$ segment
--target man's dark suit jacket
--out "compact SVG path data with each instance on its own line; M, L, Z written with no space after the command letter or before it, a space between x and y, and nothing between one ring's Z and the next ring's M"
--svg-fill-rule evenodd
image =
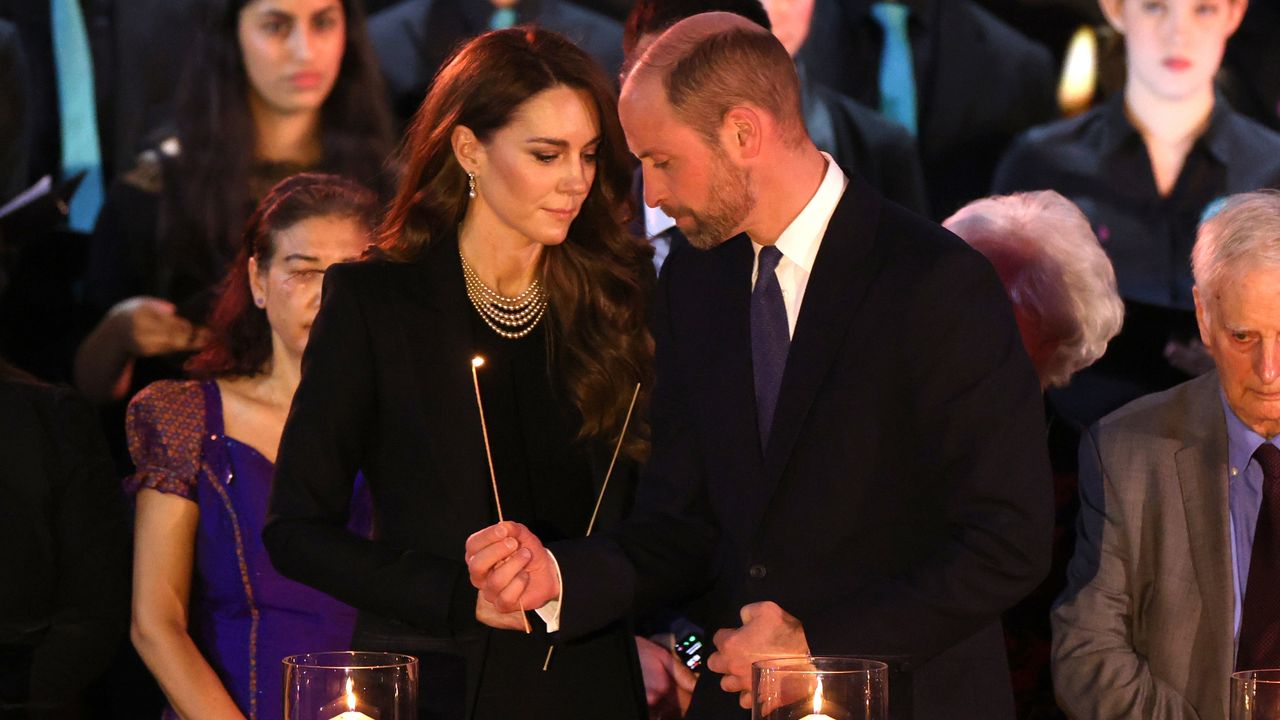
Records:
M303 374L280 445L264 543L276 568L284 575L324 591L360 610L355 647L408 653L420 657L422 718L469 718L478 693L496 695L540 692L527 684L538 676L539 652L525 677L496 678L490 670L514 633L490 630L475 620L476 590L471 586L464 561L465 538L497 520L471 375L474 312L465 291L456 238L441 238L412 263L369 262L335 266L326 273L322 303L303 360ZM620 621L600 633L557 647L556 660L561 671L587 662L595 682L582 684L582 695L596 694L591 707L614 708L596 718L635 718L643 715L640 673L629 628ZM616 525L630 508L637 480L634 464L620 457L600 510L600 529ZM356 471L362 472L374 496L376 541L368 541L345 531L347 509ZM597 488L603 480L612 447L591 446L592 476ZM530 614L535 628L543 622Z
M113 174L129 169L149 133L169 121L188 47L198 25L195 0L82 0L94 67L100 143L108 184ZM17 25L29 71L28 86L30 113L30 179L52 173L56 178L61 166L60 117L49 0L0 0L0 16Z
M16 27L8 21L0 20L0 207L24 189L28 179L27 117L25 81L27 70Z
M910 25L918 99L918 144L933 218L944 218L965 203L988 194L996 163L1011 139L1024 129L1052 119L1056 116L1054 71L1051 55L1044 47L1029 40L970 0L907 0L917 19ZM879 107L878 78L882 33L869 14L870 0L816 0L811 34L799 54L812 78L872 108Z
M124 644L128 626L130 587L130 534L126 504L92 406L69 390L10 378L0 366L0 521L0 717L23 717L28 709L36 717L79 717L75 709L87 700L81 694L107 669ZM105 717L106 708L94 705L94 717Z
M407 122L417 110L437 72L453 52L464 42L487 31L494 6L487 0L405 0L369 18L368 31L391 96L393 111L401 122ZM622 25L615 20L564 0L521 0L515 7L519 23L529 23L564 35L600 63L609 77L616 77L622 64Z
M915 718L1012 719L1013 707L999 614L1036 586L1049 564L1053 508L1039 383L1022 347L1005 292L989 264L957 238L880 197L855 175L840 201L818 252L794 332L768 448L760 449L754 399L749 322L753 249L746 236L737 236L712 251L676 250L664 266L656 298L657 381L652 408L654 451L633 519L618 531L584 541L551 544L564 578L561 636L573 637L618 617L705 591L712 616L707 630L739 626L738 610L747 603L772 599L802 622L813 653L888 656L909 670ZM706 670L699 680L688 719L745 718L735 696L720 691L717 675Z
M828 152L845 171L855 170L888 199L921 214L928 214L924 181L915 141L906 129L846 96L820 83L809 82L802 66L796 68L800 74L802 110L809 134L819 148Z

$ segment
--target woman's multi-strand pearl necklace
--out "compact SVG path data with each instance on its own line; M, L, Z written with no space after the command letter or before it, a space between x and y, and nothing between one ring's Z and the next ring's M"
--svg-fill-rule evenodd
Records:
M482 319L495 332L506 339L519 339L531 333L545 313L548 302L547 292L537 278L521 293L513 297L503 296L488 287L459 252L468 297Z

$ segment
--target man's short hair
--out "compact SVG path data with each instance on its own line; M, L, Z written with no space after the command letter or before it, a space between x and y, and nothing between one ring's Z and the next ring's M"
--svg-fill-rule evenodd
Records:
M1124 315L1113 266L1101 247L1086 217L1072 202L1053 190L983 198L965 206L945 221L944 225L990 259L1000 255L1018 268L1004 281L1012 303L1034 312L1059 346L1040 371L1043 386L1064 386L1074 373L1092 364L1103 354L1110 339L1120 331Z
M1202 303L1207 301L1223 284L1257 266L1280 267L1280 192L1272 189L1229 196L1216 214L1201 223L1191 257L1193 275Z
M738 15L722 12L696 14L673 25L649 47L631 70L629 79L653 73L662 80L667 99L681 120L714 144L718 143L718 132L725 115L734 107L753 106L766 112L777 122L784 137L798 144L806 137L800 101L799 81L792 58L770 31Z

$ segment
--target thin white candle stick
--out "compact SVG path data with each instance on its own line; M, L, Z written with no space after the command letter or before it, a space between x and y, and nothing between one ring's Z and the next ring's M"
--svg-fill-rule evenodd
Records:
M493 493L499 522L504 522L504 516L501 504L492 457L484 409L478 380L477 369L486 363L482 356L477 355L472 358L470 365L480 419L486 455ZM522 602L519 609L525 633L530 635L532 630L527 617Z
M603 498L629 427L632 416L641 387L641 383L637 383L634 389L632 398L608 468L599 492L586 532L586 537L590 536L594 528L602 502ZM544 660L543 671L547 671L555 649L555 645L551 645Z

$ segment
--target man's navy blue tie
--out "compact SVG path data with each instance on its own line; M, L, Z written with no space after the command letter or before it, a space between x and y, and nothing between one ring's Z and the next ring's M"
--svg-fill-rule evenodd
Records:
M1236 669L1241 670L1273 668L1280 665L1280 617L1276 611L1280 606L1280 449L1269 443L1264 443L1255 451L1254 456L1263 471L1263 497L1257 521L1241 614Z
M752 356L757 412L762 450L766 450L790 343L787 314L775 270L783 255L775 246L765 246L759 252L757 277L751 298L750 316Z

